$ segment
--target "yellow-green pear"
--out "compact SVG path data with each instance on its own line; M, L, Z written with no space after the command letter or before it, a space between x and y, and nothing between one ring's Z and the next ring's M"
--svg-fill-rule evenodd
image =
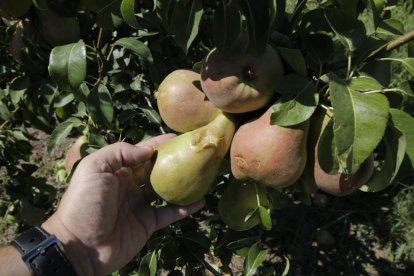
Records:
M220 167L221 162L228 151L235 131L236 126L234 120L227 114L221 113L210 123L198 129L188 132L176 137L157 147L155 161L150 177L150 181L155 192L162 198L168 202L179 205L189 205L202 199L210 190Z

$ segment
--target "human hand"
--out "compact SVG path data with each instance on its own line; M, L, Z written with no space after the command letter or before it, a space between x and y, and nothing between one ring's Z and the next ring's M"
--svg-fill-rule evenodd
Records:
M169 205L159 208L155 208L149 204L156 198L148 181L148 165L157 145L175 136L169 134L156 137L138 144L134 146L126 143L117 143L106 147L84 158L79 164L57 210L42 226L48 232L55 235L61 240L68 258L72 263L79 275L106 275L126 265L143 247L153 232L185 217L197 211L203 207L204 201L185 207L181 207Z

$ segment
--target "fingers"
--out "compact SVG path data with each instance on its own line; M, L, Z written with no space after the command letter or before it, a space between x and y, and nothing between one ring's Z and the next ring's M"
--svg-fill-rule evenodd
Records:
M97 172L115 172L122 167L135 167L141 164L150 159L154 152L153 147L149 146L139 146L139 147L123 142L119 142L114 144L107 146L101 149L86 157L80 165L89 167L90 168Z
M181 206L169 205L165 206L155 209L156 223L156 227L155 225L156 230L166 227L171 224L184 218L198 211L203 208L205 204L205 200L204 199L191 205L187 206Z
M155 149L158 145L163 143L172 138L176 137L176 135L172 133L167 134L161 135L149 139L141 142L135 145L140 147L143 146L147 146L151 147Z

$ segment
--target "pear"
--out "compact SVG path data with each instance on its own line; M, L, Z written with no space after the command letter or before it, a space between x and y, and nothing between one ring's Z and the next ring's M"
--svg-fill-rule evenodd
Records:
M374 172L374 156L372 154L363 162L358 170L354 175L348 176L341 174L327 174L321 167L318 158L318 144L321 135L331 119L333 115L325 110L317 110L312 119L311 126L311 133L309 141L309 160L306 171L309 176L310 174L310 180L313 181L317 188L332 195L339 196L344 196L349 194L358 189L368 181Z
M160 115L167 126L176 131L184 133L196 129L205 125L212 121L221 111L211 102L209 101L204 93L201 89L200 78L200 74L189 70L176 70L171 73L163 80L155 94Z
M88 144L88 140L86 136L82 135L75 142L68 151L65 157L65 168L67 172L71 172L70 171L72 167L77 161L81 159L87 155L86 149Z
M158 146L156 150L154 165L150 175L150 181L155 192L162 198L168 202L178 205L189 205L202 199L210 190L220 167L221 162L228 151L235 131L236 126L234 121L228 114L220 113L212 122L198 129L188 132L169 140L165 143Z
M201 73L201 85L203 90L211 102L223 111L231 113L244 113L260 109L269 103L273 97L278 80L283 75L284 69L283 63L277 51L271 45L267 45L264 53L258 56L247 52L248 39L243 37L237 42L235 47L231 53L227 55L222 54L217 49L213 49L206 57L203 62Z
M271 124L270 119L272 112L271 106L262 116L244 124L237 131L233 140L230 153L232 173L237 180L252 179L260 182L265 185L277 189L286 187L296 182L304 170L307 158L307 151L306 147L308 127L308 121L293 127L283 127Z

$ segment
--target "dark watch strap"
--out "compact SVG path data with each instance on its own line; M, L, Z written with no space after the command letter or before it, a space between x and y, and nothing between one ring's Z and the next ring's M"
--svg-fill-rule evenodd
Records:
M39 227L34 227L24 232L14 239L11 243L21 252L23 260L30 269L32 269L35 275L40 275L44 276L55 275L70 276L77 275L73 267L63 253L59 240L53 235L49 235L46 231Z

